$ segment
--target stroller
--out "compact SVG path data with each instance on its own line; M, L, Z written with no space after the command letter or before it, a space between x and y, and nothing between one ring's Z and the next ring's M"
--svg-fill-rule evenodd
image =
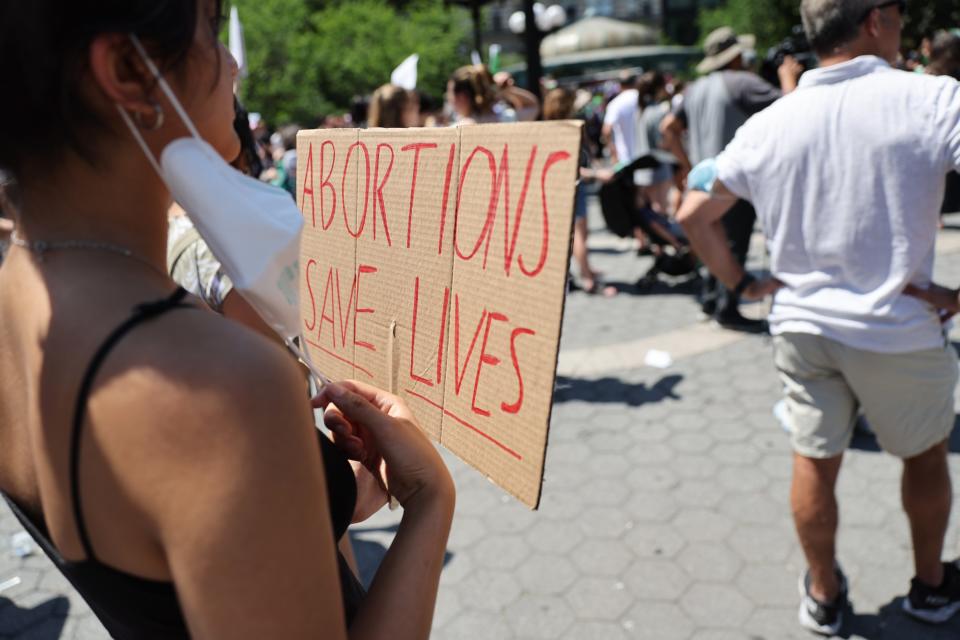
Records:
M641 290L648 289L656 283L660 274L676 277L688 276L699 278L697 260L690 250L688 241L679 225L665 216L652 210L649 206L637 207L637 189L632 178L636 170L655 168L663 164L676 162L672 155L659 151L653 151L620 168L612 180L601 187L599 194L602 214L610 231L621 238L635 237L638 229L648 236L655 247L655 258L653 266L639 279L636 286Z

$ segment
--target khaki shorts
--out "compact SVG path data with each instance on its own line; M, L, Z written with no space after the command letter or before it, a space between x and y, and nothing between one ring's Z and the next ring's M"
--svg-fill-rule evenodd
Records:
M817 335L793 333L774 337L775 362L785 387L787 416L795 452L808 458L828 458L842 454L850 444L858 414L862 410L880 445L884 450L900 458L909 458L920 454L949 437L955 422L954 391L958 378L957 354L947 341L942 348L899 354L886 354L859 350Z

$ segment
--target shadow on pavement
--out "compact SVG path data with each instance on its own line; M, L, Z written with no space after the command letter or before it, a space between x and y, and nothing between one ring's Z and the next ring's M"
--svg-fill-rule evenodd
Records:
M643 295L682 295L693 296L699 293L702 288L702 281L694 278L677 281L657 280L638 288L638 282L626 282L614 281L604 282L604 286L611 286L620 294Z
M374 576L389 548L372 537L381 537L386 534L391 539L396 534L399 525L393 525L388 527L357 527L349 529L349 535L356 559L359 572L359 578L365 589L369 589ZM446 566L454 555L448 551L444 555L443 565Z
M596 403L610 403L625 404L632 407L659 402L667 398L679 400L681 397L676 394L675 388L683 379L682 375L673 374L665 376L649 387L644 383L629 383L617 378L607 377L596 379L581 379L558 376L553 400L558 403L578 400Z
M8 598L0 597L0 638L12 640L18 638L27 637L39 640L56 640L60 637L67 620L70 604L68 598L64 596L59 596L50 599L32 608L21 608Z
M960 616L956 616L947 623L940 625L929 625L911 619L902 610L903 597L896 597L887 604L880 608L879 612L859 614L848 611L847 621L839 636L835 637L869 640L944 640L960 638Z
M881 449L874 434L869 429L865 424L865 420L861 417L860 422L857 426L852 440L850 446L851 449L867 452L880 452ZM960 453L960 416L955 416L954 428L950 435L948 448L950 453Z

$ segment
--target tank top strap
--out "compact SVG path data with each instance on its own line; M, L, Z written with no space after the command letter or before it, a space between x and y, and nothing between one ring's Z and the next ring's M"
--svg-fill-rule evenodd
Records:
M81 544L88 561L96 561L82 512L79 482L79 464L82 429L87 405L94 381L106 358L123 337L136 327L149 321L173 309L195 307L183 301L188 291L179 286L169 297L135 306L130 317L114 330L103 342L95 353L84 374L76 400L71 431L70 446L69 479L73 514Z

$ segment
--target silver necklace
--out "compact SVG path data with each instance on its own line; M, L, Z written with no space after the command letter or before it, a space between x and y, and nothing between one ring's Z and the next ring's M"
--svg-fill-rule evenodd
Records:
M159 269L148 260L136 254L127 248L117 245L92 241L73 240L54 242L39 241L31 242L24 239L14 230L9 239L13 245L26 249L36 256L38 262L44 262L45 254L50 251L69 250L83 250L104 251L117 254L140 262L166 277L166 273Z

